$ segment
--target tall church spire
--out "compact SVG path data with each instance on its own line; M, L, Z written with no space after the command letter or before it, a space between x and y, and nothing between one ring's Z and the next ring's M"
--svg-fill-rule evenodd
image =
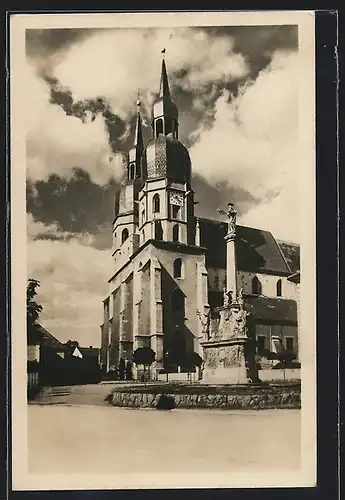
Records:
M172 101L170 93L169 82L165 60L165 48L161 51L163 55L161 71L159 94L153 105L152 114L152 121L153 135L157 138L161 134L166 136L170 134L176 139L178 138L178 109L174 102Z
M164 48L162 52L163 56L162 60L161 77L160 84L159 97L171 100L170 93L169 83L165 61L165 50Z
M140 95L138 91L138 98L136 104L137 108L136 125L135 131L134 142L133 146L139 147L142 151L143 147L143 143L142 124L140 110L141 103L140 99Z
M140 110L141 103L140 98L139 91L138 93L138 98L136 104L137 108L136 119L136 123L134 139L132 148L128 151L127 173L127 177L129 180L142 177L141 166L141 158L144 147L143 141L142 124Z

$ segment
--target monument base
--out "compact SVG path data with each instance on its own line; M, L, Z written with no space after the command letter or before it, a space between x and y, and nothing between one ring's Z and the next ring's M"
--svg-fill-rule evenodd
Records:
M244 352L244 347L247 341L246 336L228 339L207 341L202 343L204 354L204 368L201 383L214 384L246 384L250 383Z

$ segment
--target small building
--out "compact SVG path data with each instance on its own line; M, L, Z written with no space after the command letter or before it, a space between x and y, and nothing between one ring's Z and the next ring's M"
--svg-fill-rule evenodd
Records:
M100 382L99 352L98 348L89 347L71 346L67 343L63 343L40 325L37 325L37 327L28 337L28 387L51 386L91 383L96 383ZM77 349L78 355L74 354Z

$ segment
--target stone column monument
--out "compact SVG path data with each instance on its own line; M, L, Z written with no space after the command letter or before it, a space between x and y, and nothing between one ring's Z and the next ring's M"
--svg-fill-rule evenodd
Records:
M224 297L223 306L216 308L220 318L218 324L207 341L202 342L204 362L204 370L203 383L243 384L259 381L254 358L254 349L251 350L253 336L252 319L245 307L243 290L237 290L237 273L235 247L236 233L236 211L233 204L229 202L227 213L219 209L219 213L226 214L228 218L228 230L225 237L226 245L226 286L224 290Z

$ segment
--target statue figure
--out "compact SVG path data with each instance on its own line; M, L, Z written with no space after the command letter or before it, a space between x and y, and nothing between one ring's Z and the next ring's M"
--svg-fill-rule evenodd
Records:
M237 212L235 209L233 204L232 203L228 203L228 208L227 215L229 220L228 223L228 233L231 234L235 234L236 230L236 220Z
M243 308L244 304L243 293L243 288L241 288L238 293L237 301L241 308Z
M232 292L231 290L229 291L226 290L226 287L224 287L223 292L223 303L224 307L225 307L229 306L232 302Z
M247 316L248 318L249 314L247 311L242 308L239 308L233 312L235 321L235 326L236 334L240 336L247 336Z

